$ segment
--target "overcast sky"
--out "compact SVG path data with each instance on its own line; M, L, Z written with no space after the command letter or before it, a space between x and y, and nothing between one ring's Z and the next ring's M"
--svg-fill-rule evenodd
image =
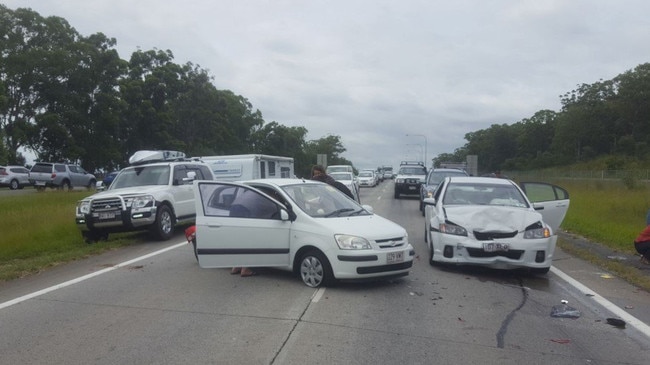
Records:
M268 122L274 121L287 126L305 126L309 140L339 134L347 151L343 155L359 169L387 164L398 165L400 160L422 158L426 151L428 161L441 153L451 153L465 144L464 134L499 124L513 124L543 109L560 110L560 96L580 85L609 79L650 60L650 1L644 0L335 0L56 0L3 0L8 8L31 8L43 16L61 16L84 36L99 32L116 39L120 57L128 60L134 50L171 50L177 63L193 62L210 72L218 89L227 89L248 99Z

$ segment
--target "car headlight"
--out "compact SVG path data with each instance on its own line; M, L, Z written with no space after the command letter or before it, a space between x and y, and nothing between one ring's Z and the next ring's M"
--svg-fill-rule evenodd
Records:
M541 222L538 222L534 224L527 227L524 233L524 239L536 239L547 238L551 236L550 228L543 226Z
M77 207L77 212L84 215L90 213L90 201L85 200L83 201L78 202Z
M347 250L355 250L372 249L369 241L362 237L355 236L343 234L336 234L335 239L340 249Z
M141 208L152 207L154 206L154 202L155 200L153 196L149 195L144 195L142 196L138 196L133 198L132 205L132 209L137 209Z
M444 222L446 223L441 223L439 227L440 228L440 232L443 233L453 235L464 236L468 236L467 231L465 228L449 222Z

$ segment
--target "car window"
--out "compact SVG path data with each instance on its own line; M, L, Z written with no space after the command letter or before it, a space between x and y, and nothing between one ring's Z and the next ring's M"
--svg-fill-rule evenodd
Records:
M494 184L456 183L450 183L446 189L443 201L445 205L489 205L519 207L528 207L526 200L519 190L513 185Z
M283 186L283 190L290 196L297 206L307 214L313 217L323 217L328 218L345 216L353 214L363 215L368 213L353 200L349 198L337 188L327 184L296 184L296 185Z
M461 171L432 171L427 181L427 185L436 185L440 183L445 177L450 176L467 176L467 174Z
M239 218L270 219L280 219L280 207L274 202L267 197L254 190L245 187L217 184L200 184L199 189L205 216L215 216Z
M39 164L37 163L32 167L31 172L40 173L51 173L52 171L52 165L50 164Z
M144 166L125 169L124 171L117 176L111 185L112 189L116 189L128 187L152 185L167 185L170 173L170 167L167 165L156 165L152 166Z
M79 172L77 168L77 166L73 165L68 165L70 171L74 173L78 173Z
M55 171L58 172L66 172L66 166L64 165L59 164L55 164L54 167Z

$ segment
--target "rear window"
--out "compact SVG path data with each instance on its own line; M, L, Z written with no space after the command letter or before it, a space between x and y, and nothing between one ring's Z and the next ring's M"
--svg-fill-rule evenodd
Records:
M32 167L31 172L44 173L51 173L52 171L52 165L50 164L39 164L37 163Z

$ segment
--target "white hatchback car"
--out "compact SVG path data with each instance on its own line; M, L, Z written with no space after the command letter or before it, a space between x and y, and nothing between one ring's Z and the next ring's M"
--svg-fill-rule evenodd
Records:
M248 267L274 267L291 271L299 275L307 286L314 287L333 284L336 280L353 279L375 279L408 275L415 253L405 229L397 224L373 213L371 207L359 205L332 186L320 182L298 179L262 179L236 183L213 181L195 181L194 186L196 206L196 237L194 249L200 268Z
M557 232L569 206L569 196L567 191L560 187L550 184L529 182L518 185L509 179L474 177L454 177L446 177L436 189L432 198L425 198L425 240L428 244L430 253L429 260L432 265L439 263L480 265L498 269L527 268L536 273L547 273L551 265L557 239Z

